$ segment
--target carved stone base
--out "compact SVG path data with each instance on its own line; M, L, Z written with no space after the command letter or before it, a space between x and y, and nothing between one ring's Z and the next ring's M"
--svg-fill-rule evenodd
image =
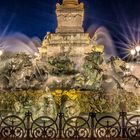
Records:
M91 44L89 34L87 33L67 33L61 34L57 33L59 34L48 34L45 38L43 42L43 47L40 48L40 52L43 57L43 54L45 54L47 60L48 59L51 57L54 57L60 54L61 53L63 53L69 57L76 65L76 69L82 68L83 62L84 62L83 60L85 56L86 53L90 53L91 52L93 48L93 44Z

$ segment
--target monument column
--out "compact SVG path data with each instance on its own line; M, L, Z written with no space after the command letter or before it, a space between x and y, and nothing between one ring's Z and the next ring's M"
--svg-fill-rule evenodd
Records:
M79 70L82 71L83 69L83 65L85 57L86 54L91 52L93 49L93 44L91 44L91 40L89 34L90 33L84 33L83 25L84 17L84 4L79 2L78 0L63 0L61 4L57 3L56 6L56 7L57 27L55 33L47 33L43 41L42 46L39 50L40 54L44 61L47 61L51 59L55 59L63 54L63 56L68 56L64 59L70 58L68 59L74 64L75 70Z
M56 12L58 24L57 26L56 33L83 33L84 31L82 25L83 27L84 13L84 4L82 3L79 4L78 0L63 0L62 4L57 3L56 8Z

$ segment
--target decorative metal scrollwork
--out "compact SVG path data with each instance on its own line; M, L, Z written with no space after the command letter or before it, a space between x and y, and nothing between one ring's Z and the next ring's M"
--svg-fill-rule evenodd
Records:
M42 117L44 116L40 117L33 121L32 125L31 126L31 134L33 138L56 138L58 134L58 127L55 119L54 121L52 118L46 116Z
M96 118L95 133L95 137L119 137L119 136L121 132L121 127L119 121L119 119L114 118L116 117L110 116L104 116L99 119Z
M63 128L63 133L65 138L88 138L90 134L90 127L89 122L88 124L89 119L87 120L82 117L71 117L73 118L69 118L68 120L65 120Z
M88 115L73 117L66 119L66 118L65 114L61 113L57 115L56 119L51 118L47 116L43 116L33 120L32 115L32 113L28 112L23 119L17 116L13 115L12 115L5 117L1 117L0 120L0 139L3 138L9 138L13 139L18 138L22 138L53 139L67 139L72 138L77 139L86 138L84 139L95 138L106 138L115 137L113 138L122 137L120 138L140 137L140 115L135 115L130 117L124 112L120 113L120 115L116 117L109 115L105 115L101 117L99 116L95 113L91 113Z
M17 137L21 138L25 136L25 132L26 132L25 128L24 119L23 121L20 117L13 115L9 116L8 116L4 118L1 117L0 130L1 137Z
M137 137L135 136L139 137L138 136L140 137L140 115L136 115L134 116L133 116L128 119L127 118L126 127L126 131L127 137Z

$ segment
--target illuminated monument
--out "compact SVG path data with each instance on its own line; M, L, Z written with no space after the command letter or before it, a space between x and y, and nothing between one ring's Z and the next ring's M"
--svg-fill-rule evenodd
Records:
M80 115L80 112L86 113L93 112L115 112L126 108L127 111L131 111L136 110L139 106L139 98L136 97L140 95L140 89L139 78L135 77L124 61L117 57L111 57L107 64L104 59L104 49L103 45L99 44L98 39L100 39L96 31L92 39L90 38L89 33L85 33L83 28L84 12L84 7L83 3L78 4L78 0L63 0L62 4L56 4L56 13L58 24L55 33L47 33L42 43L42 47L39 48L39 53L35 53L32 55L21 53L11 54L11 58L5 60L1 53L0 82L0 88L1 92L0 97L0 109L9 112L9 110L22 116L29 110L34 113L34 118L44 115L49 116L53 118L58 112L62 111L68 117Z
M92 43L91 45L91 40L88 33L84 33L83 25L84 15L84 4L82 3L79 4L78 0L63 0L62 4L57 3L56 6L56 11L57 19L58 25L57 23L56 33L48 33L45 37L44 39L42 49L41 47L40 52L45 58L45 60L47 55L47 58L54 56L60 53L65 52L65 54L68 54L72 61L73 61L77 64L77 68L79 68L82 64L85 54L91 52L93 45ZM81 62L81 64L78 63Z

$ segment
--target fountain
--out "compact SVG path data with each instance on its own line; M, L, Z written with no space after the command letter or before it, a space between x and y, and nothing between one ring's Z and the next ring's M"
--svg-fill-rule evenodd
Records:
M56 33L47 33L42 43L42 47L36 47L36 43L27 39L21 40L19 42L19 34L17 38L7 39L2 42L3 46L4 52L1 56L0 69L0 102L1 110L6 110L4 111L15 113L22 116L28 110L35 112L34 116L35 118L41 115L47 115L53 118L55 117L57 112L64 112L67 117L77 116L82 112L86 113L89 112L116 112L122 110L131 111L135 110L139 107L140 81L136 76L126 72L130 71L127 67L126 63L116 56L112 56L106 63L105 58L104 45L107 49L106 41L110 41L106 36L103 28L99 28L95 33L91 39L89 33L84 33L84 30L82 26L84 18L84 3L79 4L77 0L64 0L62 4L57 4L56 9L58 24L56 31ZM17 46L23 45L24 49L16 47L17 52L14 49L12 42L17 42ZM128 85L134 88L132 91L127 90Z

